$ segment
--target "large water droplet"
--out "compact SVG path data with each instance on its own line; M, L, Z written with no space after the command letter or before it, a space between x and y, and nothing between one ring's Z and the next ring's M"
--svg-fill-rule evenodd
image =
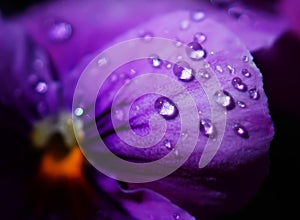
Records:
M42 94L46 93L48 89L48 85L44 82L38 82L35 88L35 89L38 93Z
M71 38L73 30L71 24L70 24L66 22L60 21L56 21L51 27L48 33L49 38L52 42L59 43L64 42L69 39Z
M252 77L251 76L251 73L246 69L242 69L241 73L243 73L241 74L248 78Z
M194 42L191 42L187 45L186 52L189 57L193 60L200 60L206 57L206 52L198 42L192 41Z
M214 137L216 133L216 130L212 123L209 119L201 119L200 122L200 130L205 136L210 137Z
M204 43L205 42L207 38L205 34L200 32L198 32L194 34L193 39L194 41L200 43Z
M205 19L205 13L201 11L192 11L191 14L191 20L195 22L199 22Z
M174 119L178 114L178 110L176 106L169 98L165 97L162 96L155 101L154 106L154 107L158 113L166 119Z
M232 110L235 106L235 103L233 98L227 91L223 90L224 91L220 90L218 91L214 94L215 100L218 104L224 107L228 110Z
M179 80L187 82L192 81L194 78L194 71L187 62L181 61L180 61L175 64L174 63L173 69L173 73L177 76Z
M232 80L232 84L235 89L239 91L243 92L247 91L247 85L243 83L241 79L238 77L234 77Z
M239 136L243 138L249 138L249 136L248 132L243 126L239 124L235 124L233 128L234 132Z
M260 94L258 90L255 88L251 89L249 91L249 97L254 100L258 100L260 98Z

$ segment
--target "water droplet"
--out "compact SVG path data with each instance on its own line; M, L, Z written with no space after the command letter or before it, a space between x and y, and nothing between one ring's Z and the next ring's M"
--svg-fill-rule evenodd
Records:
M207 38L205 34L200 32L198 32L194 34L193 39L194 41L200 43L204 43L205 42Z
M178 110L176 106L171 100L166 97L161 97L157 99L154 104L154 107L158 113L166 119L174 119L178 114Z
M179 24L179 26L181 30L185 30L189 28L190 27L190 23L189 20L182 20Z
M235 70L232 66L228 64L227 66L226 66L229 71L230 74L232 74L236 71Z
M163 63L161 59L156 55L152 55L151 57L150 55L150 61L151 65L155 68L159 68L162 64Z
M173 69L173 73L177 76L179 80L187 82L192 81L194 78L194 71L187 62L181 61L180 61L175 64L174 63Z
M194 41L192 42L191 42L187 45L186 52L189 57L193 60L200 60L206 57L206 52L199 43L198 43Z
M82 116L84 112L83 108L79 107L74 110L74 114L78 117Z
M173 215L173 216L175 220L180 220L181 216L180 218L180 214L176 213Z
M215 136L216 131L215 128L212 123L209 119L201 119L200 122L200 130L204 135L208 137L212 137Z
M48 89L48 85L44 82L38 82L35 88L35 89L38 93L42 94L46 93Z
M254 100L258 100L260 98L260 94L258 90L255 88L251 89L249 91L249 97Z
M252 77L251 76L251 73L247 70L249 69L242 69L241 74L242 72L242 75L248 78Z
M198 72L199 76L205 79L209 79L210 77L210 75L206 69L200 69Z
M142 39L146 42L150 42L154 36L152 32L144 32L141 36Z
M66 22L60 21L56 21L51 27L48 33L49 38L52 42L59 43L64 42L69 39L71 38L73 30L71 24L70 24Z
M249 57L245 55L245 56L242 57L242 61L246 63L250 62L249 61Z
M218 91L214 94L215 100L218 104L224 107L228 110L232 110L235 106L235 103L233 98L232 97L227 91L223 90L224 91L220 90Z
M200 22L200 21L204 20L205 16L205 13L201 11L192 11L191 14L191 20L196 22Z
M239 124L235 124L233 128L234 132L239 136L243 138L249 138L249 135L247 131L243 126Z
M221 73L223 73L223 70L221 66L219 65L217 65L216 68L217 71Z
M108 62L106 58L104 57L100 58L97 62L98 66L101 67L107 64Z
M234 77L231 82L234 88L239 91L243 92L247 91L247 85L243 83L241 79L238 77Z
M172 143L170 142L172 141L166 140L163 142L163 144L167 149L172 150L174 149L174 147Z
M122 110L116 110L114 113L115 117L119 120L122 121L124 118L124 114Z
M236 104L241 108L246 108L247 107L245 103L242 101L237 101Z
M172 67L172 63L171 63L167 61L166 62L166 67L167 69L171 69Z

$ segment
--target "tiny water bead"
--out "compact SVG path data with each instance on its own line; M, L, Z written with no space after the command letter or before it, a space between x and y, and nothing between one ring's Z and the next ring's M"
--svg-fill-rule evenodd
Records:
M155 101L154 106L155 110L163 117L168 120L170 119L174 119L178 114L178 110L176 106L169 98L162 96Z
M247 70L249 69L242 69L241 74L242 72L242 75L248 78L252 77L251 76L251 73Z
M206 69L202 69L198 70L198 73L201 78L208 79L210 78L210 75Z
M174 147L171 141L169 140L165 140L163 143L163 147L164 145L167 149L172 150L174 149Z
M48 85L44 82L38 82L35 88L36 92L41 93L39 94L43 94L47 92L48 90Z
M235 70L232 66L228 64L227 66L226 66L230 74L234 74Z
M241 108L246 108L247 107L245 103L242 101L237 101L236 104Z
M174 213L173 216L174 220L180 220L181 216L180 218L180 214L176 213Z
M235 124L233 127L234 132L239 136L246 139L249 138L249 135L247 130L243 126L239 124Z
M187 62L183 61L180 61L175 64L174 64L173 68L173 72L176 77L180 80L186 82L192 81L194 78L194 71Z
M218 66L217 64L216 69L219 73L223 73L223 69L219 64Z
M48 36L51 41L57 43L65 42L66 40L70 39L73 33L73 30L71 24L68 23L63 21L56 21L51 27L48 33Z
M242 61L245 63L248 63L249 61L249 57L245 55L245 56L242 57Z
M206 35L204 33L198 32L196 33L195 33L193 37L193 41L200 43L204 43L207 39Z
M78 117L82 116L84 112L83 108L79 107L78 107L74 110L74 114Z
M255 88L251 89L249 91L249 97L254 100L258 100L260 98L260 94L258 90Z
M190 59L191 58L193 60L201 60L205 58L207 54L206 52L198 42L193 41L188 44L187 45L186 52Z
M155 35L151 32L148 31L143 33L139 36L146 42L150 42L154 36Z
M235 103L233 98L227 91L223 90L221 90L217 91L214 95L215 101L221 106L227 109L227 110L231 110L235 107Z
M197 22L203 21L205 18L205 13L201 11L192 11L190 15L192 21Z
M235 77L231 80L233 81L231 82L234 88L239 91L243 92L247 91L247 85L243 83L241 79L239 77Z
M185 30L189 28L190 27L190 23L189 20L182 20L179 24L179 26L181 30Z
M216 132L216 130L212 123L209 119L201 119L200 122L200 129L201 133L207 137L211 137L215 136Z
M155 68L157 68L161 67L161 66L163 62L157 55L154 55L150 56L150 61L151 65Z

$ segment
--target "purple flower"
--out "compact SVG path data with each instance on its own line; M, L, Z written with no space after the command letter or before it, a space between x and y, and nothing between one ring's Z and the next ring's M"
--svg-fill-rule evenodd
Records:
M68 219L192 219L208 219L236 212L246 205L258 191L268 171L269 161L269 145L273 136L273 127L259 69L254 65L251 52L272 45L276 38L287 27L277 16L251 10L239 4L218 8L197 2L173 3L168 1L151 3L144 1L133 1L128 4L91 1L86 3L69 2L48 4L34 8L17 18L1 22L0 41L1 53L0 74L5 80L0 82L1 92L1 111L7 118L0 119L6 124L4 131L8 136L4 152L12 157L21 152L31 157L21 159L30 166L24 174L7 181L5 188L12 182L23 193L17 182L26 182L30 187L28 195L9 194L8 204L16 197L21 202L11 216L39 219L57 218ZM131 183L124 184L104 176L89 165L79 150L77 141L88 141L96 134L87 132L86 121L79 119L87 113L92 100L88 99L91 90L87 87L85 92L82 106L78 106L73 113L79 120L71 120L73 95L78 80L87 64L100 52L119 42L138 37L150 43L153 37L162 37L178 41L176 47L181 43L189 46L185 53L194 61L201 60L202 66L179 63L174 69L175 63L169 63L158 54L149 54L149 59L134 61L122 66L113 72L99 92L96 103L95 114L99 133L110 150L120 157L138 163L154 161L170 153L179 158L184 151L177 151L176 142L180 136L184 147L192 145L189 130L181 131L180 118L189 114L188 110L194 107L185 102L186 98L182 90L170 97L153 94L143 96L134 101L133 106L129 101L135 91L124 93L113 108L112 104L114 96L123 85L144 73L163 74L177 81L192 95L198 111L197 126L199 132L194 151L183 166L167 177L153 182L137 184ZM155 115L166 122L166 131L161 141L147 149L136 149L122 141L118 134L136 143L139 138L132 136L131 129L138 136L142 137L140 144L148 144L146 136L151 133L149 119ZM205 167L199 168L200 157L210 151L204 145L210 141L221 140L219 149ZM208 87L214 76L220 83L220 88L207 97L207 91L197 84L196 79ZM211 116L211 100L219 112L226 115L223 135L221 131L222 120ZM26 139L25 144L13 138L9 130ZM19 174L20 164L11 162L10 169ZM103 151L92 144L93 149L85 151L98 155ZM153 85L161 83L154 77L146 82ZM72 127L83 132L75 139ZM109 64L110 60L98 60L99 66ZM86 83L92 87L96 78L90 78ZM172 166L173 160L165 160L164 166ZM116 131L113 126L113 119L121 129ZM130 127L123 126L125 120L129 120ZM169 80L160 84L168 88ZM136 51L125 51L129 57ZM142 90L146 83L134 88ZM34 176L33 180L28 180L28 176ZM124 111L130 108L129 115ZM178 89L172 85L170 90Z

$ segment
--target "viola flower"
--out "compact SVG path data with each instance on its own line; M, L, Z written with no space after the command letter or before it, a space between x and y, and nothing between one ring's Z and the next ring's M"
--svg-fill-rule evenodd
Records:
M235 212L245 206L258 190L268 170L268 149L273 136L273 126L268 111L267 99L264 93L261 74L253 62L250 52L265 46L270 46L285 27L285 23L272 24L273 17L246 9L239 5L234 5L224 10L194 1L177 4L154 2L150 10L143 9L149 2L133 1L128 4L91 1L87 4L70 1L63 4L58 2L38 7L11 21L1 21L0 44L2 59L0 73L6 80L1 82L1 111L12 118L2 119L7 125L3 132L11 137L6 145L15 147L4 149L5 154L13 156L15 152L23 152L34 160L25 175L20 177L30 187L29 195L14 195L22 203L16 208L21 212L5 213L17 218L38 219L193 219L209 219ZM87 141L93 136L84 129L86 121L80 119L88 110L88 105L81 106L72 113L72 104L75 88L84 68L98 53L119 42L138 37L147 41L154 37L163 37L188 45L191 60L200 60L207 64L196 69L180 64L168 63L157 54L150 59L131 62L117 69L99 92L95 110L99 133L112 151L120 157L138 162L150 162L170 153L180 157L180 152L174 147L179 136L187 138L183 145L190 145L189 133L180 133L180 117L184 116L177 103L186 99L178 94L171 97L162 97L150 94L139 98L133 105L129 115L130 128L120 131L126 138L131 138L128 131L132 128L138 135L145 136L149 133L149 118L156 114L166 121L167 129L164 138L150 149L138 150L121 141L112 124L111 112L113 97L124 83L144 73L162 73L176 80L192 94L199 112L197 124L199 139L196 144L195 151L182 167L168 177L153 182L140 184L122 184L101 174L91 167L80 152L77 141ZM215 91L210 99L227 115L225 131L219 150L206 167L199 168L198 163L207 141L220 137L220 121L210 118L211 106L202 87L194 79L200 77L202 83L208 85L214 74L220 83L220 89ZM124 113L123 108L128 108L127 96L122 96L115 115L122 127ZM21 147L24 143L12 139L9 128L23 137L29 149ZM84 102L89 103L89 91L87 87ZM75 138L73 127L81 133ZM94 79L85 83L93 86ZM19 170L20 163L11 167ZM164 165L169 166L173 161L166 161ZM150 84L158 84L154 77ZM71 114L78 116L72 121ZM93 150L96 156L100 150ZM255 26L250 20L256 20ZM15 175L12 182L16 184Z

